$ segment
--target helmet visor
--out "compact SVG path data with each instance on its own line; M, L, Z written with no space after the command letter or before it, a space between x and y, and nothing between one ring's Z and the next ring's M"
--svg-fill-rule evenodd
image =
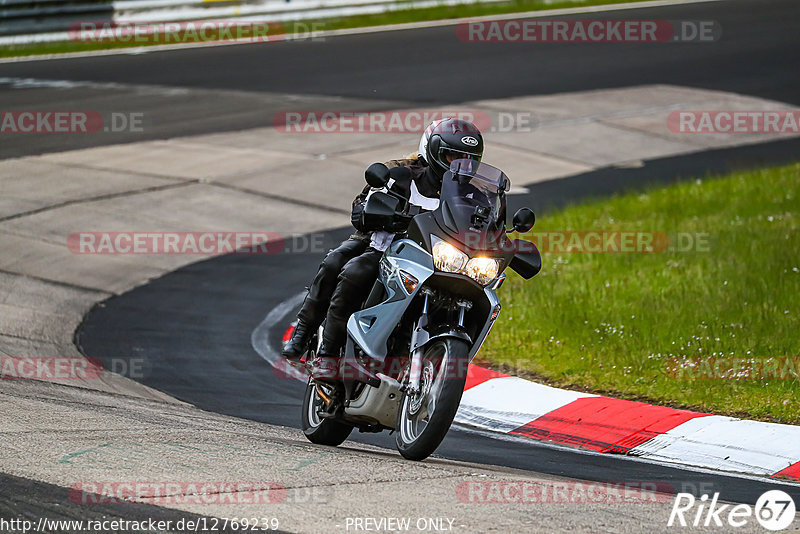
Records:
M449 167L452 162L459 159L465 159L480 162L481 158L481 154L477 153L473 153L457 150L450 148L443 147L439 150L438 157L439 161L447 167Z

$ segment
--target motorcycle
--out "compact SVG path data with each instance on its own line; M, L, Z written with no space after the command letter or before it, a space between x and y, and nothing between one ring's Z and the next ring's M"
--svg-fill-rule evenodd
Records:
M541 270L541 256L533 243L506 237L511 232L528 233L536 220L532 211L523 207L514 216L512 230L506 230L505 195L511 184L502 170L467 158L454 161L443 179L438 209L420 214L419 209L385 188L389 180L389 170L382 164L372 164L365 173L368 184L377 189L369 197L364 209L364 221L373 227L392 228L408 227L386 250L380 262L378 279L362 308L347 320L347 340L336 381L307 380L300 423L305 436L313 443L337 446L346 440L355 427L362 432L396 432L396 447L407 460L422 460L434 452L446 435L458 410L466 380L468 366L481 347L502 308L496 292L506 280L505 269L510 268L528 280ZM314 337L302 364L310 370L321 336L321 329Z

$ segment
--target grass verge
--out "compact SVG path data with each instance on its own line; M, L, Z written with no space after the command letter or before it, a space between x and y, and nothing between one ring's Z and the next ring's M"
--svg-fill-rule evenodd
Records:
M800 164L708 178L577 205L542 216L535 232L585 230L683 233L708 236L706 250L641 253L544 253L541 275L528 282L512 274L499 292L505 308L480 354L495 368L508 369L562 386L612 394L616 396L727 414L800 424Z
M645 1L644 0L514 0L509 2L462 4L451 6L439 6L427 8L402 9L383 13L316 20L298 21L306 25L317 24L316 28L323 30L331 30L450 19L573 7L578 7L629 3ZM0 46L0 58L39 55L46 55L149 46L167 44L163 42L144 43L126 42L84 42L60 41L56 42ZM287 22L282 25L289 28L294 27L292 22Z

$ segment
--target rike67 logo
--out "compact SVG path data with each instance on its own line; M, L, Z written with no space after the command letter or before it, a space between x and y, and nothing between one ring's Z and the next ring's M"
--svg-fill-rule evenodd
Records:
M720 493L714 493L710 501L707 494L702 495L698 500L690 493L677 493L668 522L668 526L692 527L741 527L746 525L754 518L763 527L771 531L779 531L787 528L794 522L796 511L795 503L791 496L780 490L770 490L761 495L754 506L746 504L718 504Z

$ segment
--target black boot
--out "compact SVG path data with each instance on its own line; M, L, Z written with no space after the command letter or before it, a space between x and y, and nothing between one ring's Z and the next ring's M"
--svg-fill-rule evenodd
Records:
M313 362L312 375L316 380L329 381L337 380L339 373L339 361L341 350L341 344L329 341L323 338L317 356Z
M298 319L297 325L296 325L291 338L284 346L282 354L288 360L298 362L305 353L314 330L302 319Z

